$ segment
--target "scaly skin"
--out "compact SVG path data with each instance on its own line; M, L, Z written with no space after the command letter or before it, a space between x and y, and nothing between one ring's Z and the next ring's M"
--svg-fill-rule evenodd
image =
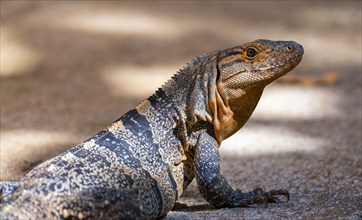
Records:
M265 192L259 188L243 194L239 189L234 190L220 173L220 165L218 149L221 142L239 130L248 120L256 106L265 86L294 68L302 60L303 50L301 45L288 41L278 41L259 40L243 45L202 55L196 58L163 86L153 95L96 135L65 152L37 166L17 182L0 182L1 204L0 216L6 219L156 219L166 215L195 176L201 193L208 202L216 207L224 206L228 207L247 206L260 203L277 202L279 196L289 197L288 191L282 189Z

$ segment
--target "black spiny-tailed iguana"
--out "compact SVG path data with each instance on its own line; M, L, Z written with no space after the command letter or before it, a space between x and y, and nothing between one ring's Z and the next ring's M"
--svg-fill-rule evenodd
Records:
M265 192L259 188L246 193L233 189L220 173L219 155L218 150L221 142L239 130L248 120L256 106L265 86L294 68L302 60L303 46L291 41L280 41L259 40L227 49L207 53L196 58L164 85L154 94L90 139L39 165L17 182L2 182L0 186L1 217L7 219L156 219L166 215L195 176L200 191L204 198L215 207L229 207L246 206L259 203L276 202L279 196L289 197L288 191L282 189Z

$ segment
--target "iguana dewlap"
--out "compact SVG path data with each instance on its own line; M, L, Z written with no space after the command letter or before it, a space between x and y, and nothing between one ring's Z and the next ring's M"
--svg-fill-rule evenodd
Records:
M2 182L0 186L0 219L156 219L166 215L195 176L200 191L204 198L215 207L229 207L246 206L259 203L276 202L279 196L289 197L288 191L282 189L265 192L258 188L246 193L233 189L220 173L220 163L218 149L222 141L236 132L246 123L256 106L265 86L294 68L302 59L303 47L295 42L283 41L258 40L228 49L207 53L196 58L165 84L153 95L96 135L65 152L37 166L17 182Z

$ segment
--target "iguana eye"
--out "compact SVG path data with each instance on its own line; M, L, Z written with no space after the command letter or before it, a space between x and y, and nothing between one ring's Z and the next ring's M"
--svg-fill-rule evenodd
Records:
M251 47L252 48L248 48L246 51L246 56L249 58L254 58L257 54L258 53L256 49Z

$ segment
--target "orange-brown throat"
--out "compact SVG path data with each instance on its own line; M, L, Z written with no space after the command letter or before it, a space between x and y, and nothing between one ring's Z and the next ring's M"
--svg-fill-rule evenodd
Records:
M223 83L220 79L217 83L217 87L214 98L209 102L214 128L214 132L217 140L220 143L238 131L246 122L250 117L256 106L262 94L264 87L248 89L240 89L228 88L227 84Z

